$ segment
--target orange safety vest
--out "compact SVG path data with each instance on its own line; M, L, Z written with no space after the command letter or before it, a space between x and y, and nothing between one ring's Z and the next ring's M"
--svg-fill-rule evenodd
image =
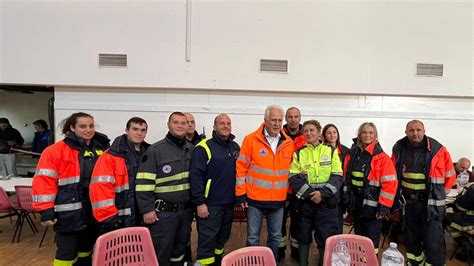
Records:
M236 197L244 197L245 195L250 204L254 203L261 204L281 204L286 200L288 189L288 176L294 150L293 140L281 129L280 134L281 138L275 154L273 152L269 143L264 135L264 123L256 131L246 136L242 145L236 167Z

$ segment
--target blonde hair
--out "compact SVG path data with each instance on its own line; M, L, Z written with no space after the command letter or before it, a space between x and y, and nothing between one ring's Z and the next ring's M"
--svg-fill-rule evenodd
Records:
M366 122L362 124L361 124L358 129L357 138L357 145L362 148L364 148L364 144L362 143L361 136L362 132L368 127L370 126L371 127L374 129L374 134L375 140L378 140L378 134L377 129L374 123L372 122Z

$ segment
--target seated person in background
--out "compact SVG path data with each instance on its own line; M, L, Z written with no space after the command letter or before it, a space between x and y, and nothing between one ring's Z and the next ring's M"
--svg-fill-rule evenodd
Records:
M469 169L471 165L470 159L462 157L464 158L460 158L457 163L454 163L455 170L456 172L457 180L456 184L459 182L464 183L468 183L459 179L464 177L464 175L467 175L468 179L468 182L474 182L474 176L470 170L469 172ZM462 173L462 177L461 175Z
M456 259L463 261L467 261L467 253L469 249L463 242L461 236L460 238L462 232L466 232L472 235L474 234L474 183L468 183L463 191L462 195L458 197L454 203L455 208L453 213L447 213L444 220L444 224L447 229L456 241L460 247L460 251L456 255ZM474 258L474 250L470 250L471 254L469 254L471 258Z
M51 144L51 132L48 128L48 125L44 120L40 119L33 122L34 127L36 131L34 135L34 138L32 144L32 151L38 153L42 153L42 152L45 148Z
M11 147L16 147L21 146L24 142L24 140L19 131L13 128L7 118L0 118L0 153L9 153Z

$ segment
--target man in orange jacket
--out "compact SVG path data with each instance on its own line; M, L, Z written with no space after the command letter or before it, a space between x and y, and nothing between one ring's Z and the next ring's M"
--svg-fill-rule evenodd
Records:
M136 203L135 194L135 180L141 156L149 145L144 140L147 133L147 124L144 119L137 117L130 118L126 125L125 134L117 137L110 148L99 158L94 168L90 185L90 197L95 219L100 222L101 228L99 233L105 233L116 228L120 228L140 225L141 219Z
M268 245L272 250L276 260L278 257L278 248L281 237L281 230L283 218L283 212L288 190L288 177L292 156L294 149L293 141L282 129L283 115L284 111L280 106L272 105L266 108L264 118L264 123L254 132L248 135L244 139L236 167L236 192L237 202L241 203L242 207L248 208L247 239L247 246L254 246L259 245L259 239L263 216L266 215L267 219L268 239Z

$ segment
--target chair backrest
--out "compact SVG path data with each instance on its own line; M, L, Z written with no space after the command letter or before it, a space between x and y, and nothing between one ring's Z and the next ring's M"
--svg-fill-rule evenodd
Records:
M7 211L14 210L14 208L7 194L3 188L4 187L0 187L0 211L4 212Z
M276 262L273 254L270 248L266 247L258 246L251 247L247 247L241 248L230 253L223 257L221 265L224 266L276 266Z
M373 242L369 238L362 236L350 234L342 234L336 235L330 237L326 240L324 256L324 266L331 266L331 257L334 250L338 242L341 238L345 240L345 244L349 250L351 257L351 265L353 266L366 265L375 266L379 265L377 257L375 253Z
M15 191L18 202L18 204L19 208L28 212L34 211L33 207L32 206L32 186L15 186Z
M112 231L101 236L97 240L95 244L92 258L94 266L140 265L147 266L149 265L158 266L158 262L153 245L149 229L145 227L130 227Z
M239 205L235 205L233 211L233 217L234 221L242 222L247 220L247 213L245 209L244 209Z

